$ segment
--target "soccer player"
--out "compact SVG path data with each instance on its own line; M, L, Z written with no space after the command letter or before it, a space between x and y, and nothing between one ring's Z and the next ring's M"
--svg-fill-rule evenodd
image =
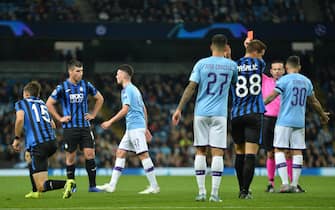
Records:
M238 81L231 88L233 97L232 112L232 135L235 145L234 145L236 154L235 167L236 172L240 189L239 198L244 199L251 199L252 197L249 188L254 175L255 161L260 141L261 134L263 115L265 108L262 97L262 74L265 68L265 63L262 58L266 49L266 45L262 42L258 40L252 40L246 47L246 52L245 56L237 61L238 69Z
M212 189L209 201L214 202L221 202L219 195L219 190L224 167L223 155L227 145L227 108L228 104L229 88L232 83L236 82L237 78L237 66L235 62L224 57L230 57L226 53L227 38L221 34L217 34L212 37L210 48L213 56L201 59L196 63L191 74L189 83L185 90L177 108L172 117L172 124L177 125L181 118L181 113L184 107L194 94L197 87L199 87L195 104L194 117L194 145L196 148L196 152L194 164L195 173L199 192L195 199L197 201L205 201L206 197L205 178L207 165L206 160L207 147L210 148L212 156L211 170L212 176Z
M122 107L119 112L107 121L103 122L101 125L102 129L107 129L114 123L126 116L126 131L118 147L116 154L115 164L110 182L96 187L107 192L114 192L119 178L120 177L125 166L127 151L135 152L138 157L141 161L147 178L150 184L148 188L138 193L141 194L156 194L161 192L156 179L153 163L149 155L147 141L151 141L151 134L147 127L147 111L140 92L136 86L131 81L134 71L132 65L124 64L119 66L116 75L117 83L123 87L121 94Z
M89 192L99 192L100 190L96 188L96 166L94 158L95 158L95 143L93 134L90 128L90 120L94 119L101 108L104 100L103 97L91 83L82 79L83 73L83 67L82 63L76 60L71 60L68 64L68 68L69 78L56 87L56 88L48 99L46 104L50 112L55 119L62 123L64 142L65 140L67 178L70 180L75 180L75 162L77 146L79 145L84 154L86 169L89 180ZM95 101L95 105L92 113L88 113L88 94L93 95ZM58 101L61 104L63 113L62 117L56 110L55 105Z
M262 142L267 152L267 159L266 164L268 176L269 183L267 187L266 192L274 192L274 183L275 169L274 150L273 145L274 131L275 125L279 111L280 107L280 97L278 97L266 106L266 111L264 115L262 134ZM279 61L272 61L271 66L270 73L272 77L270 77L263 73L262 76L262 95L264 100L268 95L270 95L275 87L276 82L285 72L284 66L284 62L277 60Z
M301 172L303 161L302 150L306 149L305 138L305 122L306 98L320 116L321 122L322 124L326 124L329 120L328 113L324 111L320 103L313 92L313 86L310 80L306 77L299 73L301 68L299 56L291 56L287 59L285 67L288 74L282 77L276 82L276 86L272 93L263 102L267 104L274 100L279 95L281 95L281 106L275 128L274 136L275 160L279 175L281 177L282 185L279 192L300 192L297 186ZM291 185L289 185L288 175L286 161L284 151L286 149L291 149L293 156L293 176Z
M50 117L48 110L44 102L39 98L41 87L39 83L35 81L31 81L25 86L23 92L23 99L15 103L16 114L15 129L15 138L12 145L15 151L18 152L21 150L20 146L22 139L22 133L25 132L25 147L31 156L31 173L33 177L32 184L36 188L36 192L32 192L25 196L27 198L39 198L43 192L64 188L65 185L65 191L63 195L64 199L71 197L72 190L75 186L74 180L63 181L65 180L49 180L47 171L48 165L48 158L56 152L57 148L55 138L55 133L53 129L54 123Z

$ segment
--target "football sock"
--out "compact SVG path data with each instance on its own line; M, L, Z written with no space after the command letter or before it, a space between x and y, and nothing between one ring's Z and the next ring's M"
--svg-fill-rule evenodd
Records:
M243 182L243 171L245 159L245 154L236 154L235 161L235 167L236 175L238 180L239 186L239 188L240 192L242 190Z
M269 182L273 187L274 185L274 180L276 165L275 166L275 161L272 157L272 159L268 158L266 162L267 172Z
M293 172L293 179L291 185L296 187L298 184L299 178L301 173L303 161L303 156L301 155L293 155L293 167L292 165L293 169L292 168Z
M290 158L286 160L287 167L289 180L292 182L292 177L293 179L292 174L292 169L293 163L291 162L293 162L292 158Z
M150 157L145 159L144 159L140 162L142 162L142 165L145 171L146 175L151 187L153 188L157 188L158 186L158 185L155 174L154 167L153 163Z
M243 171L243 187L242 191L246 192L247 193L249 192L249 188L254 176L255 166L256 155L254 154L246 154L245 157L245 161Z
M224 166L223 157L221 156L213 156L212 159L211 167L212 175L212 190L211 195L219 196L218 195L219 189L220 187L221 179L223 172Z
M287 166L284 152L276 152L275 155L276 168L277 168L279 176L280 176L281 180L283 185L285 185L289 184L288 177Z
M89 181L89 186L91 187L95 187L96 185L96 168L97 170L96 166L95 161L94 159L89 159L91 160L86 160L85 162L86 170L88 175Z
M116 187L116 185L120 176L121 176L122 172L123 168L124 170L125 164L125 158L116 158L115 163L115 165L113 169L112 176L110 180L110 185L114 187Z
M199 194L206 194L205 181L206 170L207 166L206 161L206 156L200 155L196 155L195 158L194 165L196 177L197 182L199 191Z
M75 165L74 164L72 165L68 165L66 166L67 174L67 179L75 179Z
M43 192L59 189L63 188L66 183L66 181L64 180L47 180L47 182L46 180L44 184L44 188Z
M33 176L33 172L32 163L29 163L28 166L29 170L29 174L32 187L32 191L35 192L37 192L37 190L35 182Z

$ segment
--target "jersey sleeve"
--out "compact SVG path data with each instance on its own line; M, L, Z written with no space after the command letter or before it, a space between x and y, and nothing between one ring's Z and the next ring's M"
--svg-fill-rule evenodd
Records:
M286 78L282 77L276 82L276 85L274 89L274 90L280 94L282 94L285 90L286 84L285 79Z
M199 61L194 65L194 66L191 74L189 80L195 82L199 84L200 80L200 69L202 65Z
M232 80L232 84L235 84L237 82L238 74L238 68L236 63L234 62L232 66L233 66L233 73Z
M57 101L61 98L63 89L61 85L58 85L51 94L50 97Z
M130 105L130 95L128 90L126 89L124 89L123 91L122 89L121 96L122 105Z
M91 95L95 96L97 93L97 89L89 82L87 83L88 87L88 93Z
M266 64L264 60L262 59L260 59L261 71L263 74L265 72L266 68Z
M314 90L312 82L309 80L308 81L308 87L307 96L311 96L313 93L314 91L313 88Z
M15 108L16 112L20 110L23 110L22 103L23 102L19 101L15 103Z

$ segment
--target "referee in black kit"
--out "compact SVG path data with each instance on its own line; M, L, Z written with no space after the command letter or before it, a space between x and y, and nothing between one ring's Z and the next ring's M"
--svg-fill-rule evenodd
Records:
M46 104L50 112L55 119L62 123L63 130L63 137L65 142L67 178L73 180L75 177L75 163L77 146L79 145L84 154L86 168L89 179L89 192L100 192L100 190L96 188L96 166L94 158L95 158L95 146L94 137L90 127L90 120L94 119L101 108L104 100L103 97L91 83L82 79L83 73L83 66L81 62L76 60L70 60L67 67L69 75L68 79L57 86L48 99ZM89 94L93 96L95 100L95 105L92 112L88 114L88 96ZM55 105L57 102L61 104L63 115L61 116L56 110Z

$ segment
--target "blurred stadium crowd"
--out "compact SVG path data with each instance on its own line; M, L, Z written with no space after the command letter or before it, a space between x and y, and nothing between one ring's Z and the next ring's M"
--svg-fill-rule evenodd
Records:
M199 0L84 0L80 1L70 0L4 0L0 2L0 19L5 20L20 20L32 22L41 21L98 21L135 23L152 22L179 23L183 22L190 23L235 22L247 23L260 22L278 23L293 22L307 22L305 15L312 15L306 11L302 0ZM334 23L335 5L334 1L328 0L319 0L316 7L313 11L320 14L319 21Z
M117 23L197 23L230 22L252 23L256 22L283 23L302 23L309 22L307 16L319 14L317 20L330 23L335 23L335 1L329 0L307 1L318 6L313 8L313 13L306 11L312 7L305 7L306 1L300 0L79 0L1 0L0 5L0 20L19 20L31 22L50 22L103 21ZM192 166L194 153L193 142L193 113L194 103L190 103L186 109L183 120L177 129L172 127L170 121L172 113L179 99L188 80L188 75L154 75L136 74L134 83L141 89L145 101L148 107L150 129L153 134L153 139L150 145L150 153L157 167L167 167ZM101 92L106 100L102 111L93 123L96 140L96 158L99 167L110 167L114 165L115 153L124 128L124 123L120 122L105 133L99 126L102 121L108 118L120 108L120 88L115 85L114 74L99 74L86 79L92 82ZM23 153L17 154L12 151L10 145L13 139L15 114L14 109L14 102L21 98L23 85L29 80L11 78L13 79L0 79L0 143L0 168L19 166L23 159ZM308 109L306 121L306 140L308 148L305 152L305 167L316 167L335 166L334 121L332 119L327 127L321 127L318 117L314 112ZM307 73L314 83L317 93L325 107L334 117L335 109L335 64L325 64L316 67L316 73ZM57 136L60 150L53 157L50 163L52 167L65 167L65 153L62 146L62 129L57 129ZM58 83L66 78L65 74L62 78L53 79L47 78L38 80L43 86L42 99L46 100ZM233 167L232 139L229 134L229 148L225 155L225 167ZM260 150L257 166L264 166L266 159L265 150ZM131 154L128 163L128 167L140 167L140 162ZM73 55L67 54L61 56L61 60L67 60ZM84 166L84 156L79 156L79 165ZM80 59L81 55L75 56Z
M150 145L150 152L157 167L170 167L192 166L195 149L192 147L193 141L193 113L194 103L190 103L185 110L184 119L177 129L171 126L170 119L174 108L183 91L184 87L188 80L188 75L157 75L137 74L134 81L143 93L143 96L148 108L149 116L149 127L153 134L153 139ZM121 122L106 132L101 129L99 125L103 120L108 118L120 108L120 88L115 83L115 77L111 74L98 74L91 78L88 78L101 92L105 98L105 104L103 110L95 120L93 124L95 132L96 142L96 158L99 167L112 167L114 163L116 150L124 129L124 122ZM0 159L3 164L8 162L7 166L3 165L0 167L10 167L23 161L23 154L17 154L12 151L10 145L13 139L15 114L13 107L15 101L21 97L23 85L28 81L13 79L11 80L1 80L0 85L0 127L2 127L0 134ZM330 122L329 126L325 127L321 127L319 119L315 113L309 109L306 120L306 140L308 147L305 153L305 167L318 167L335 166L334 141L334 121ZM312 79L315 84L318 95L321 95L322 100L326 107L333 115L335 112L335 66L330 65L317 70L322 73ZM60 149L50 162L51 167L65 167L65 154L63 151L61 129L57 129L57 136ZM43 89L41 98L46 100L60 80L66 79L66 75L58 80L54 79L40 79ZM229 148L225 155L225 167L233 167L233 150L232 139L229 134ZM140 167L140 163L134 155L130 154L127 165L130 167ZM257 166L265 166L266 156L264 150L260 150ZM82 154L78 160L80 166L85 165ZM326 96L321 94L326 92Z

